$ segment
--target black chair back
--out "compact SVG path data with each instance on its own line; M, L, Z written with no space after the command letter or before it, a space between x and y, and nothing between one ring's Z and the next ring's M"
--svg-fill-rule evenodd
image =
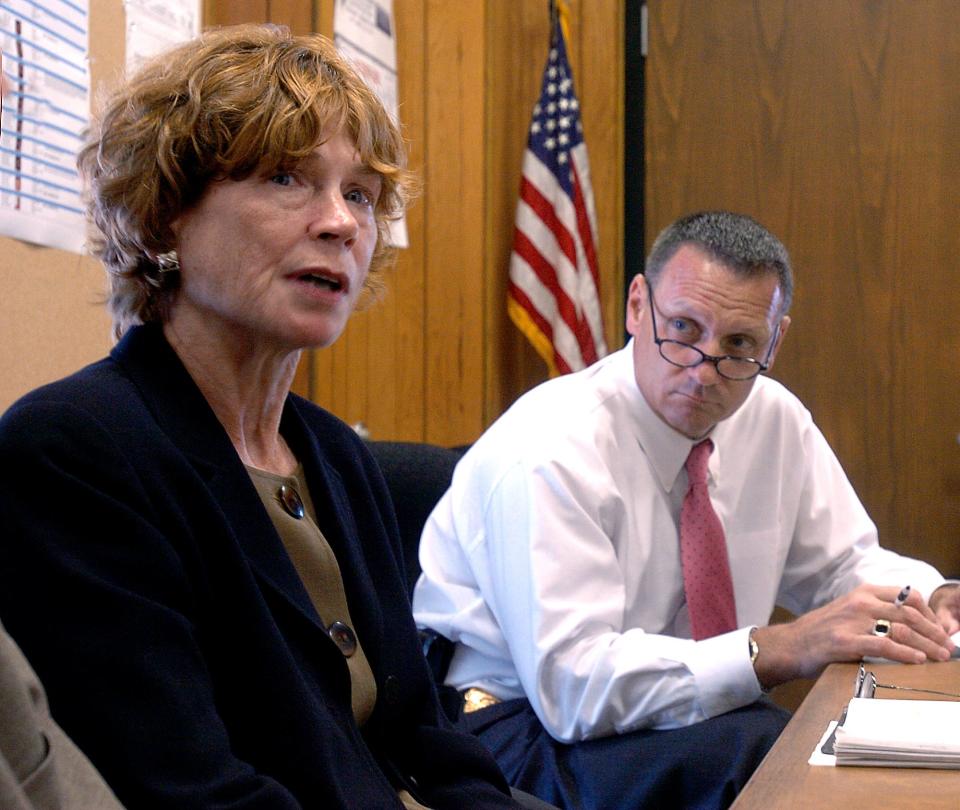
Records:
M368 441L368 446L381 468L395 507L403 545L406 582L411 599L414 586L420 573L418 550L422 530L430 513L450 484L455 466L467 448L446 448L426 443L383 441Z

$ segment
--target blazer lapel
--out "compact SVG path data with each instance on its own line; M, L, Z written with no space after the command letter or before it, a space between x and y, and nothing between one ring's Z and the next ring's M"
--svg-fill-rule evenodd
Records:
M140 391L143 400L168 438L190 462L205 483L251 567L262 581L280 594L301 614L325 634L325 630L247 472L225 430L174 351L167 342L159 325L151 324L131 329L111 353Z

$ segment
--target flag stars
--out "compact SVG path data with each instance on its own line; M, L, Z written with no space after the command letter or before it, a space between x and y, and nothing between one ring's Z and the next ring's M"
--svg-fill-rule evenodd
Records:
M579 105L574 95L574 81L564 56L557 47L552 50L544 71L540 97L533 109L533 117L529 131L529 147L540 155L541 159L551 167L558 181L565 184L574 182L568 175L575 162L572 151L582 143L583 135L578 113Z

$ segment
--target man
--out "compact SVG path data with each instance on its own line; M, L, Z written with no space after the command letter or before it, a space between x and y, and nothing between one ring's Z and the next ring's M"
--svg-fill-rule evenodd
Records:
M43 688L32 669L14 642L0 624L0 808L7 810L122 810L121 805L92 764L50 717Z
M876 655L903 662L947 659L954 647L947 635L960 629L958 591L929 566L879 548L875 529L810 414L781 384L757 374L771 368L788 329L792 282L788 253L775 237L749 217L712 211L682 218L657 237L644 274L631 283L627 309L628 346L577 374L552 380L525 395L476 443L457 468L450 488L427 523L420 547L423 572L414 600L416 621L457 643L445 682L467 695L461 722L487 743L512 782L561 806L625 808L665 804L712 807L729 804L781 730L787 715L762 698L763 691L794 678L815 676L829 663ZM764 627L776 603L802 616L790 624Z

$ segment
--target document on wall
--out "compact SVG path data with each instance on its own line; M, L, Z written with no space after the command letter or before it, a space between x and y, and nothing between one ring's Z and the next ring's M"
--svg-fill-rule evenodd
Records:
M844 721L837 729L835 741L836 764L842 765L960 769L960 701L949 701L853 698L849 703Z
M392 0L336 0L334 12L334 42L341 54L350 60L355 68L377 95L387 111L395 121L399 122L396 40L392 9ZM394 247L409 247L405 219L390 223L389 240Z
M0 234L42 245L81 253L85 242L86 228L76 159L89 118L89 0L0 0L0 46L3 52L3 71L11 89L4 101L0 129Z
M126 71L129 76L143 61L180 43L194 38L200 31L200 0L125 0L124 5L126 20Z

